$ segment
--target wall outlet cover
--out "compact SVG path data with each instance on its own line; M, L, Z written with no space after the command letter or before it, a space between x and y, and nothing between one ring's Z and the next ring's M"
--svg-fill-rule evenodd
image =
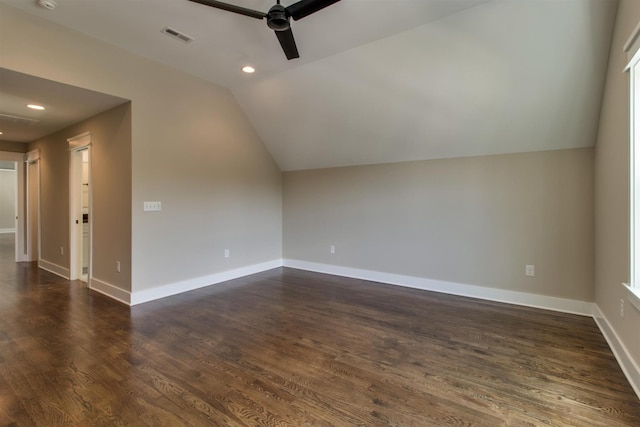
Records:
M535 275L535 266L533 265L526 265L525 268L525 275L529 277L534 277Z

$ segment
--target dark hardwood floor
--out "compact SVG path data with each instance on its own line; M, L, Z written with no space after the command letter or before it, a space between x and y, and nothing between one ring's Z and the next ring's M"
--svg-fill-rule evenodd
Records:
M0 257L0 425L73 426L353 426L640 426L640 400L635 396L593 320L589 318L469 299L288 269L277 269L185 294L130 308L86 289L79 281L70 283L26 263L14 264L11 257Z

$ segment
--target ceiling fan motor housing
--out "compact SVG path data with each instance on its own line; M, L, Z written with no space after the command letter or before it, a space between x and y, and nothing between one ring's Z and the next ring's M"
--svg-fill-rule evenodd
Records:
M288 60L294 59L300 57L293 34L290 23L290 19L297 21L309 15L319 11L341 0L300 0L286 7L280 5L280 0L276 0L277 4L271 7L267 13L218 0L188 0L192 2L238 14L261 20L266 18L268 27L273 30ZM54 0L38 0L41 1L56 1Z
M271 8L267 14L267 26L275 31L285 31L290 29L289 17L284 6L277 4Z

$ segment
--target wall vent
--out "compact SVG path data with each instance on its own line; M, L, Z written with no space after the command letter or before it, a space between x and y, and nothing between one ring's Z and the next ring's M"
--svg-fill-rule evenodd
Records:
M170 27L167 27L162 30L162 33L181 41L185 43L188 43L194 40L194 38L186 34L176 30Z
M12 115L0 113L0 123L6 123L15 125L28 126L33 126L40 122L40 120Z

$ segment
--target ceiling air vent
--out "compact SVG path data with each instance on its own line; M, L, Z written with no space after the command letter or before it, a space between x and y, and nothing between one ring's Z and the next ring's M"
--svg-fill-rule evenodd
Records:
M162 30L162 33L181 41L185 43L188 43L194 40L194 38L186 34L169 27L167 27Z
M6 123L15 125L28 126L32 126L40 122L39 120L30 118L0 113L0 123Z

